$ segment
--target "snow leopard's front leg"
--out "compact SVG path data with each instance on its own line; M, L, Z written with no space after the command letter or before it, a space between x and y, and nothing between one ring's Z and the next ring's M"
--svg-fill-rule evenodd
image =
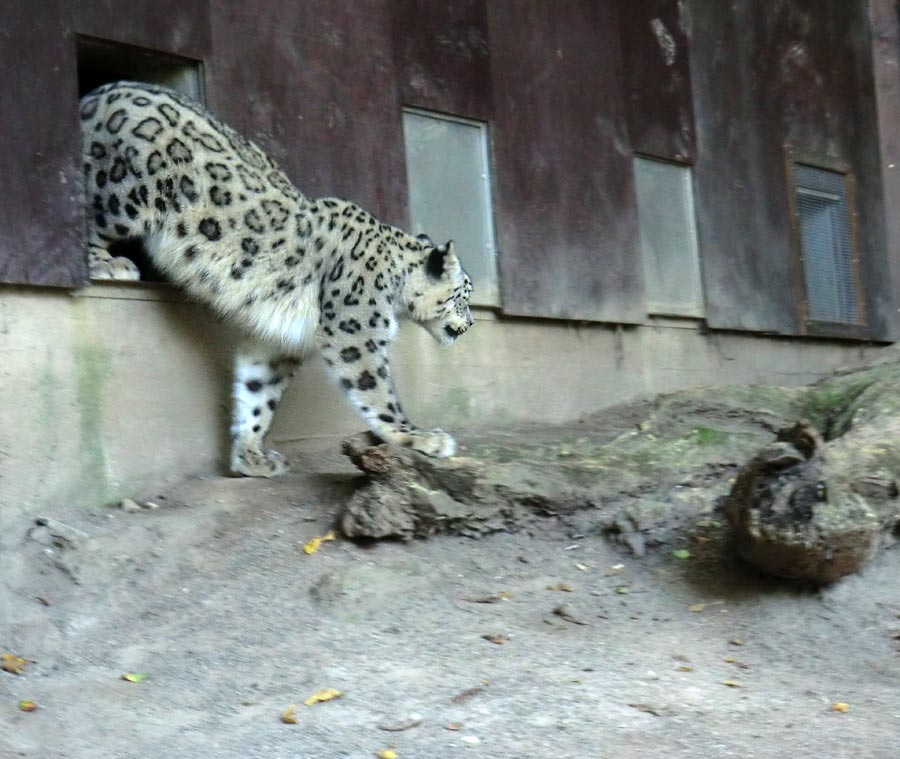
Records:
M394 444L409 447L427 455L441 458L455 455L456 443L452 436L440 429L420 429L412 425L404 414L392 380L387 351L389 330L363 330L359 319L345 318L325 332L320 333L320 350L337 383L361 414L372 431L381 439Z
M232 441L230 468L233 473L261 477L271 477L281 475L289 469L284 457L276 451L263 449L263 440L271 425L277 405L290 380L300 363L299 359L284 356L265 347L260 346L255 348L241 348L235 356L235 373L233 381L233 415L231 431Z

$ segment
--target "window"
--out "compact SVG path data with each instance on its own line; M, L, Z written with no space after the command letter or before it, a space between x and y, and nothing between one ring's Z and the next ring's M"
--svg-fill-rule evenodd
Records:
M79 37L76 41L76 51L78 66L79 96L83 95L103 84L124 79L164 85L184 93L194 99L203 102L201 67L200 61L133 46L87 37Z
M634 165L641 251L644 270L648 309L651 314L701 318L704 314L704 305L690 171L689 167L636 155Z
M847 173L804 164L796 163L793 167L795 219L804 283L807 322L813 323L863 325L863 313L859 287L857 251L849 199L851 195Z
M473 303L481 305L499 305L499 301L489 171L487 129L486 124L407 108L403 114L403 122L412 229L414 234L425 233L438 243L453 239L458 253L474 284Z

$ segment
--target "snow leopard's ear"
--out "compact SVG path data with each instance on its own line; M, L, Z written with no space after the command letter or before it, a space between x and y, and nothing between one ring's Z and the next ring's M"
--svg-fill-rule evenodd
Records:
M429 254L426 264L426 269L429 276L436 280L442 278L456 260L454 242L451 240L443 245L435 247Z

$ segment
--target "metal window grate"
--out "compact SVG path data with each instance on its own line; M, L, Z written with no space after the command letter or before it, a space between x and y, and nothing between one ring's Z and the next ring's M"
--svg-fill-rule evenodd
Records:
M847 176L843 173L796 163L794 167L794 179L803 270L809 321L857 325L861 323L861 312L858 295L854 241L848 197Z

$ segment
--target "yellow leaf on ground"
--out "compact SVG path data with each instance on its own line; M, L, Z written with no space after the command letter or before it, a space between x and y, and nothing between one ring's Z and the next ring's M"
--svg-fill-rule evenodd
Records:
M330 701L341 697L344 695L341 691L331 688L326 688L316 692L304 701L304 704L308 706L323 702Z
M377 752L375 756L379 759L397 759L397 754L394 750L388 749L384 749Z
M547 586L547 590L558 592L574 592L574 586L564 582L560 582L554 585Z
M297 720L295 712L296 708L296 704L290 704L285 710L282 714L280 719L283 723L288 724L297 724Z
M149 673L125 673L120 678L133 683L141 683L145 681L149 678Z
M722 680L721 684L734 688L739 688L743 687L739 682L732 680Z
M18 708L22 711L27 712L31 712L35 711L38 707L37 703L29 700L23 700L18 703Z
M322 543L335 540L335 535L334 531L329 531L326 535L314 537L304 545L303 550L308 555L316 553L321 548Z
M847 713L849 710L849 704L842 702L836 702L832 704L832 710L838 712L843 713Z
M698 603L692 605L688 607L689 611L694 613L703 611L707 605L704 603Z
M0 659L0 668L13 674L18 675L22 674L24 668L28 660L9 653L4 653Z

